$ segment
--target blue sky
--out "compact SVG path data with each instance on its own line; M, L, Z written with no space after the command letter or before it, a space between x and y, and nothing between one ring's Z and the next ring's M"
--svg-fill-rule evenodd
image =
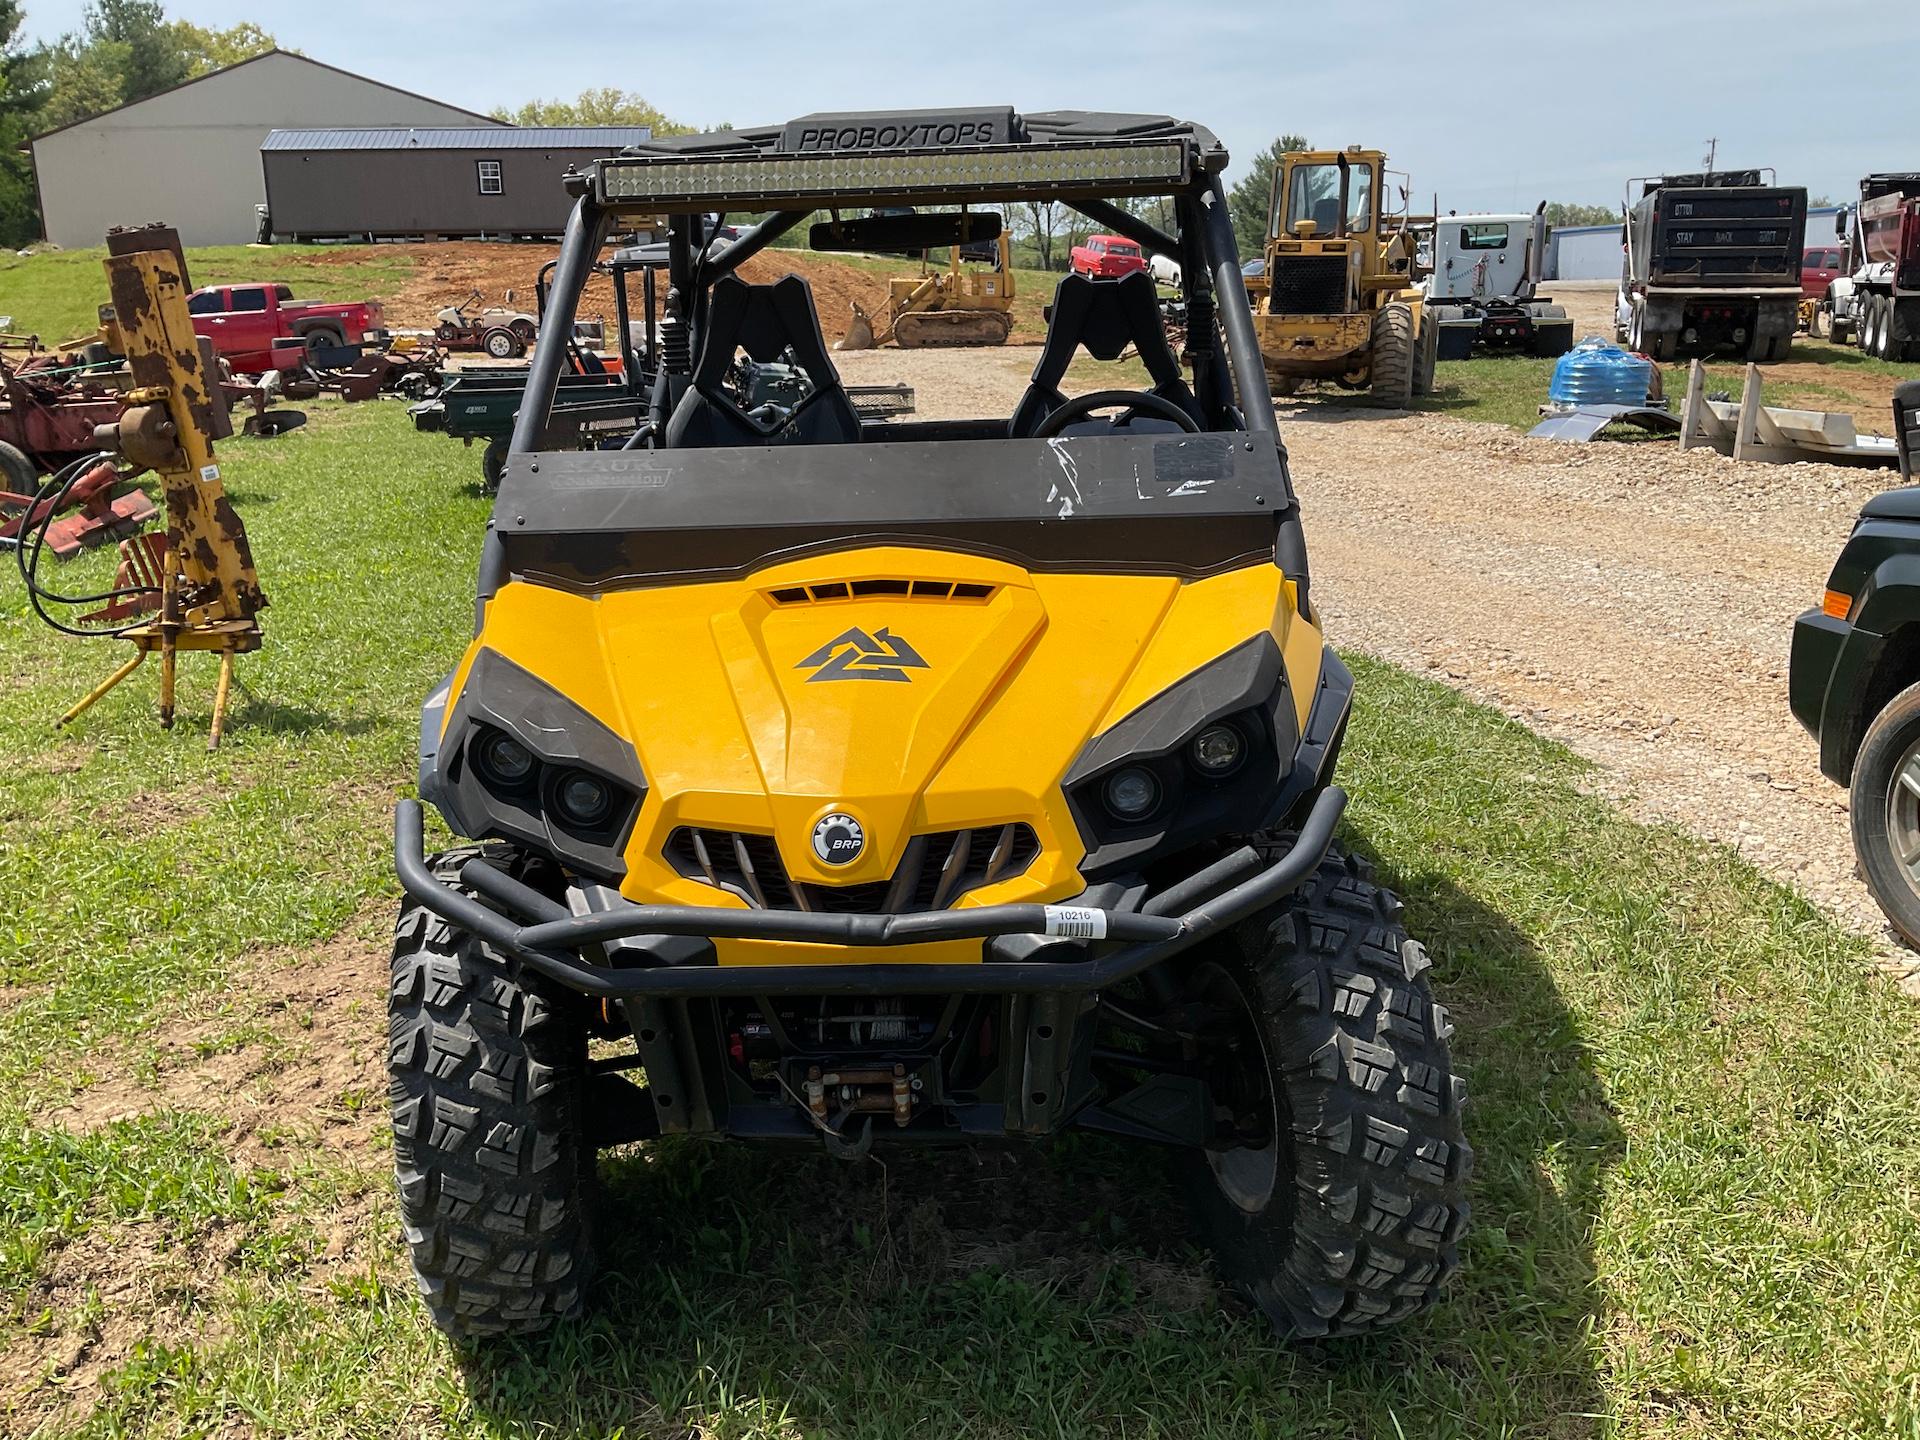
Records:
M814 110L1009 103L1020 109L1078 108L1167 112L1211 126L1242 162L1281 131L1303 132L1318 145L1374 144L1411 176L1418 209L1437 190L1443 209L1530 208L1539 198L1617 204L1626 176L1696 166L1713 136L1723 165L1775 165L1782 181L1841 198L1867 170L1920 168L1920 6L1909 0L1551 0L1432 3L1260 0L1149 4L1115 0L1040 5L991 0L925 6L833 3L619 4L617 0L450 0L169 0L170 13L215 27L250 18L315 58L476 110L608 84L639 92L670 115L695 123L769 123ZM49 38L77 24L83 0L27 0L27 38ZM725 14L725 32L693 28ZM942 54L941 33L961 42Z

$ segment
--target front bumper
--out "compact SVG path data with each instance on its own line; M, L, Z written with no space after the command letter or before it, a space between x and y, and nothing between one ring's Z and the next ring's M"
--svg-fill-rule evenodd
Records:
M413 900L554 980L589 996L620 1000L844 994L1066 994L1101 990L1150 969L1295 891L1324 860L1347 799L1342 789L1329 785L1315 799L1289 852L1270 861L1248 846L1208 865L1130 910L1064 905L1014 904L920 913L853 915L626 903L580 916L480 859L469 861L460 873L465 890L437 880L424 860L422 805L405 799L396 811L395 864L403 889ZM700 940L743 938L882 949L936 941L981 939L984 959L978 964L868 963L720 966ZM1066 938L1048 951L1073 958L1038 960L1012 957L1032 950L1028 942L1001 959L993 942L1004 937ZM695 944L674 944L671 937L693 937Z

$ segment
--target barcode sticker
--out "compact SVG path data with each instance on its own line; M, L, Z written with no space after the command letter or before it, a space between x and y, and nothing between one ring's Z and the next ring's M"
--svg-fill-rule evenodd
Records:
M1049 905L1045 907L1045 934L1080 939L1104 939L1107 933L1107 917L1104 911L1096 908Z

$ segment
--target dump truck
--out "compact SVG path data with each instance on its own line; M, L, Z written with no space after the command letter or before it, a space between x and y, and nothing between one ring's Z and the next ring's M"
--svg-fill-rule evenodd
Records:
M1833 283L1829 291L1836 340L1849 330L1862 350L1879 359L1894 361L1920 360L1920 172L1870 174L1861 181L1848 255L1849 277ZM1846 231L1847 210L1837 220L1837 230Z
M1254 329L1274 395L1290 395L1305 380L1328 380L1349 389L1366 390L1374 404L1402 409L1431 386L1438 341L1417 282L1416 240L1405 214L1390 215L1384 153L1355 146L1346 150L1286 152L1273 178L1263 275L1253 291Z
M1623 228L1624 260L1618 305L1630 349L1664 360L1729 352L1760 362L1785 358L1797 327L1807 205L1806 189L1774 185L1771 170L1734 170L1637 178L1629 182Z
M1573 342L1573 324L1562 307L1537 293L1547 249L1548 230L1544 202L1531 214L1450 214L1437 218L1433 227L1431 271L1422 284L1438 334L1438 359L1465 360L1476 350L1551 356L1567 353Z
M689 1135L857 1160L897 1147L1033 1145L1074 1128L1127 1137L1169 1152L1223 1275L1289 1335L1374 1333L1423 1309L1459 1265L1472 1161L1436 978L1400 904L1335 837L1346 798L1334 778L1356 680L1323 636L1300 512L1256 344L1213 133L1170 116L997 109L801 117L785 125L646 141L568 178L576 198L545 321L566 334L601 243L643 209L671 215L666 313L648 427L620 450L544 450L564 366L559 348L536 349L479 566L475 631L422 708L419 795L397 805L394 856L404 898L395 926L386 1050L399 1206L422 1298L439 1327L462 1338L541 1330L590 1302L596 1239L648 1221L594 1216L596 1150ZM979 413L961 364L942 419L866 420L845 392L803 276L747 284L739 264L822 211L945 206L946 245L982 205L1064 205L1150 251L1180 257L1191 327L1183 365L1170 348L1150 276L1060 278L1033 374L1011 413ZM715 210L761 217L724 251L697 259L697 215ZM918 214L875 217L875 251L933 248ZM756 394L740 358L804 373L784 400ZM1112 367L1110 388L1085 389L1067 374L1081 353ZM429 804L463 842L425 854ZM1125 204L1166 199L1158 225Z

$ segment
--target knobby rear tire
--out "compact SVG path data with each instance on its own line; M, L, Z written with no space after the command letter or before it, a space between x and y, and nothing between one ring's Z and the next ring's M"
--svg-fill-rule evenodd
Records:
M389 1069L396 1170L405 1234L421 1292L439 1329L462 1339L535 1332L578 1313L592 1268L590 1205L594 1174L593 1148L585 1132L586 1025L583 1001L416 904L405 902L396 923L389 1010ZM497 846L450 850L429 862L438 878L457 883L460 866L478 854L510 866L513 853Z

